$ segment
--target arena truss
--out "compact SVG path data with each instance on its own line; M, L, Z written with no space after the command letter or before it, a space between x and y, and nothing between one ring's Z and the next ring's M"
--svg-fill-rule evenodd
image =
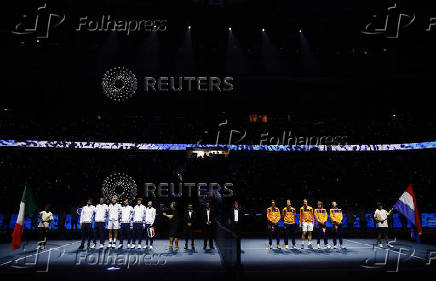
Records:
M408 150L431 149L436 148L436 141L427 142L396 144L342 145L226 145L204 144L200 145L196 144L164 144L142 143L101 142L82 142L60 141L49 141L27 140L23 141L11 140L0 140L0 147L46 148L69 149L93 149L116 150L131 150L154 151L184 151L191 148L218 148L227 149L230 151L275 151L279 152L294 151L383 151L395 151Z

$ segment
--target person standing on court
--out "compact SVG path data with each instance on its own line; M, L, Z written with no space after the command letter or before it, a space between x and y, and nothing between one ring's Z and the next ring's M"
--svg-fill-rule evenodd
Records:
M174 243L176 252L179 248L178 244L179 236L179 216L176 207L176 203L172 202L169 209L165 211L164 210L163 216L167 217L169 220L169 226L168 230L169 234L169 250L172 251L173 249L173 245Z
M242 226L243 218L243 214L238 202L239 201L234 201L233 204L233 206L230 211L229 218L229 225L230 229L234 232L239 236L241 235Z
M202 210L201 216L202 224L204 239L204 244L203 249L207 249L207 242L209 242L209 247L210 249L214 249L214 241L213 243L214 238L215 228L216 219L215 212L211 207L209 202L206 202L205 209Z
M188 243L190 239L191 241L191 247L193 251L195 248L194 244L193 225L195 221L196 217L196 214L193 209L193 205L191 203L189 204L188 204L184 214L184 227L183 227L185 235L185 249L188 249Z
M99 200L99 205L98 203L95 207L94 228L95 233L94 240L94 245L90 246L94 249L97 243L97 239L99 239L100 243L100 249L104 249L105 237L105 231L106 221L108 217L108 210L109 210L108 206L105 202L105 200L102 196Z
M147 230L154 227L154 224L156 216L156 210L152 205L152 201L148 201L147 206L145 210L145 230ZM153 249L153 237L149 237L148 232L146 231L146 234L145 239L146 237L146 242L145 249L149 248L150 250ZM149 244L150 241L150 246Z
M134 237L132 243L131 248L134 248L136 240L138 240L137 249L141 249L141 245L143 236L143 226L145 218L145 207L142 203L142 198L137 198L137 205L134 207L133 212L133 227Z
M94 218L95 212L95 206L92 205L92 199L88 199L87 201L87 205L83 207L82 208L80 218L80 224L82 236L81 244L79 248L79 250L83 249L84 247L85 241L87 241L87 247L89 250L90 246L90 243L92 239L93 235L92 222Z
M47 236L49 229L51 220L52 221L54 220L53 215L49 210L49 206L47 203L44 210L39 213L40 217L40 221L38 227L38 228L40 232L40 238L38 244L38 249L45 249L46 247L47 240Z

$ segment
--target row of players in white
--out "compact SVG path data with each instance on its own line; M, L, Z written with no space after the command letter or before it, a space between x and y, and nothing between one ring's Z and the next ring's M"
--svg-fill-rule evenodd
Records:
M154 224L156 216L156 209L151 206L151 201L147 207L141 204L138 204L134 207L127 205L122 206L118 203L111 203L108 205L104 203L97 204L96 206L90 205L86 205L82 208L80 218L80 223L105 222L108 220L107 228L116 230L120 229L120 223L128 223L132 226L132 223L141 223L145 226L146 224L151 226ZM116 248L116 238L109 238L109 248ZM127 248L135 248L134 244L129 244ZM104 245L100 244L100 248L104 248ZM90 247L95 248L95 244ZM119 248L123 247L120 243ZM151 250L153 246L149 246ZM139 244L138 248L142 247ZM145 249L148 246L144 246Z

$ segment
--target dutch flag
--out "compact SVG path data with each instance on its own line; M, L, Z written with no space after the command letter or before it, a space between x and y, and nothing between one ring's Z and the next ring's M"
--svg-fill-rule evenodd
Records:
M408 219L412 226L412 237L419 242L419 237L422 233L422 229L420 215L417 207L416 198L413 191L413 187L410 183L406 190L395 204L394 207L397 210Z

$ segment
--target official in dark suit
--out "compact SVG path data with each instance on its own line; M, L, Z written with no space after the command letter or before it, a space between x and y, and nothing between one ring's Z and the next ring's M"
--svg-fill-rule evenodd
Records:
M205 206L205 210L204 208L201 213L201 218L204 237L204 245L203 249L207 249L207 241L209 241L209 245L210 249L214 249L213 238L214 240L216 218L215 213L215 212L210 206L210 202L207 202Z
M191 241L191 247L194 251L195 248L194 243L193 227L196 217L196 212L194 212L192 204L188 204L186 209L184 213L184 223L185 243L185 249L188 249L188 244L189 238Z
M239 236L240 236L242 227L243 219L243 213L239 207L239 205L237 201L235 201L233 206L230 211L229 216L229 225L230 229L234 232Z

